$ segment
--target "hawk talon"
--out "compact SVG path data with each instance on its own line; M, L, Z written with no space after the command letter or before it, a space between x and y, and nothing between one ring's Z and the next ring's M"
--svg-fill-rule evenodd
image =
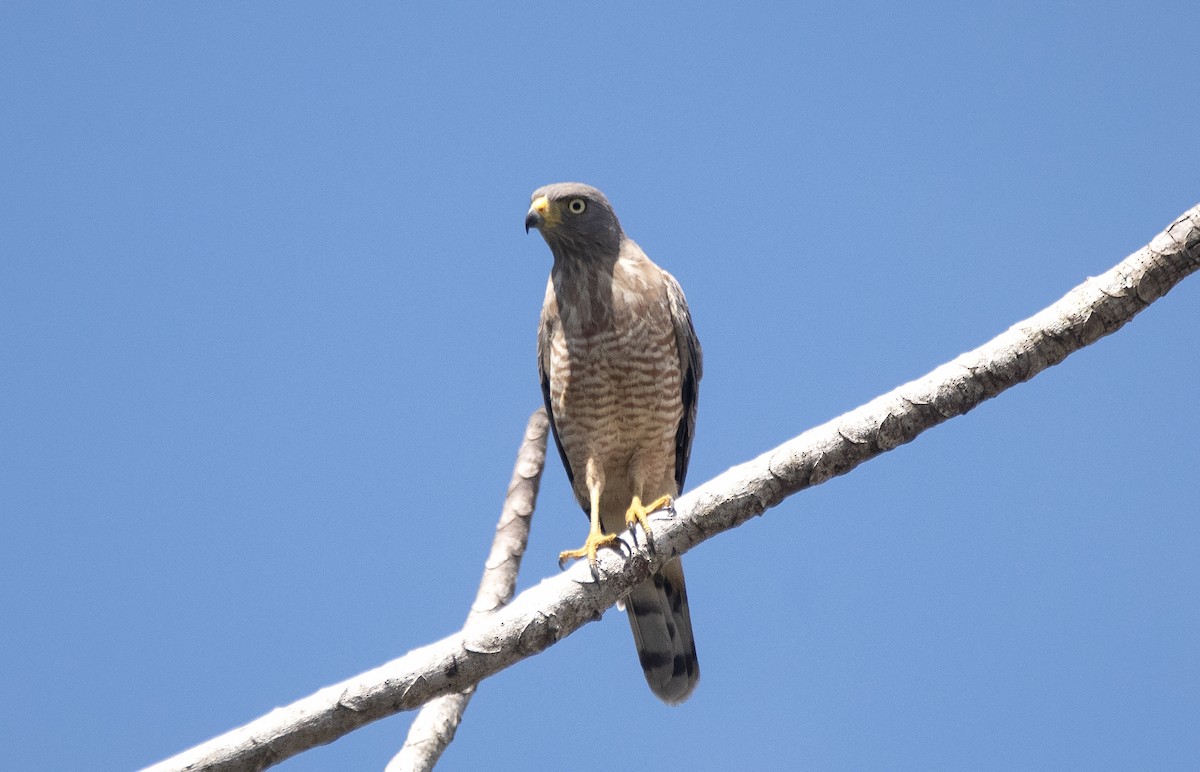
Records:
M594 580L599 581L596 556L599 548L604 547L611 547L619 551L622 543L615 534L604 534L597 530L591 530L582 548L560 552L559 563L560 570L564 569L567 561L573 559L578 559L586 557Z
M637 543L636 526L640 524L645 535L648 551L654 554L655 548L652 531L649 524L648 515L663 508L673 512L673 499L669 496L663 496L646 505L641 504L640 497L634 496L632 502L625 515L626 524L633 535L635 546Z

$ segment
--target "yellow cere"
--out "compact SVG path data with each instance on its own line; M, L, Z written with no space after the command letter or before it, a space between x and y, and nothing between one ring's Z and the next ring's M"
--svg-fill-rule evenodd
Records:
M542 218L544 227L555 227L561 220L559 209L551 205L546 196L541 196L532 202L531 211L537 212Z

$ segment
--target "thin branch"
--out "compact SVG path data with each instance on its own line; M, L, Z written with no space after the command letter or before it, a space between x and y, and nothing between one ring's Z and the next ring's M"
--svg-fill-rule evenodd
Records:
M773 507L790 495L853 469L857 465L909 441L931 427L970 410L986 400L1063 360L1071 353L1115 331L1200 266L1200 205L1191 209L1147 245L1103 275L1085 281L1047 309L1019 323L986 344L889 393L718 476L676 501L676 514L654 517L656 553L651 556L624 537L629 548L624 556L606 550L598 562L600 581L593 581L584 562L529 589L481 623L344 682L329 687L154 766L151 770L258 770L315 746L327 743L367 723L418 706L438 696L467 689L499 671L541 651L599 616L620 597L670 558Z
M530 416L519 450L489 556L486 562L476 598L467 617L464 629L469 630L483 622L490 614L510 601L515 591L520 562L525 550L545 460L549 422L544 408L540 408ZM402 748L386 767L386 772L424 772L432 769L453 738L474 690L473 685L460 692L444 695L425 704L414 719Z

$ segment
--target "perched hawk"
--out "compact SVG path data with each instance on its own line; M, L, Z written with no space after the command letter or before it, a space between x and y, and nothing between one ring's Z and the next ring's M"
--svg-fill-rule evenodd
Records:
M587 557L594 570L597 548L617 545L616 533L640 524L652 548L646 514L669 505L683 487L693 436L702 366L701 352L682 290L674 278L649 260L638 245L626 236L608 200L598 189L579 183L557 183L534 191L525 227L539 229L554 257L538 331L538 362L541 385L553 432L576 498L590 517L590 530L583 548L561 553L560 560ZM689 697L700 677L681 562L676 557L649 580L633 589L624 602L645 676L653 692L668 704L678 704Z

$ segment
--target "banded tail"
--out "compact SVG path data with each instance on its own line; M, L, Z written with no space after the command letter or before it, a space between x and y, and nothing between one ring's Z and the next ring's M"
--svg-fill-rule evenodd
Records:
M664 702L671 705L679 704L689 697L699 680L699 670L681 560L675 557L650 579L634 588L624 600L635 643L646 680L654 694Z

